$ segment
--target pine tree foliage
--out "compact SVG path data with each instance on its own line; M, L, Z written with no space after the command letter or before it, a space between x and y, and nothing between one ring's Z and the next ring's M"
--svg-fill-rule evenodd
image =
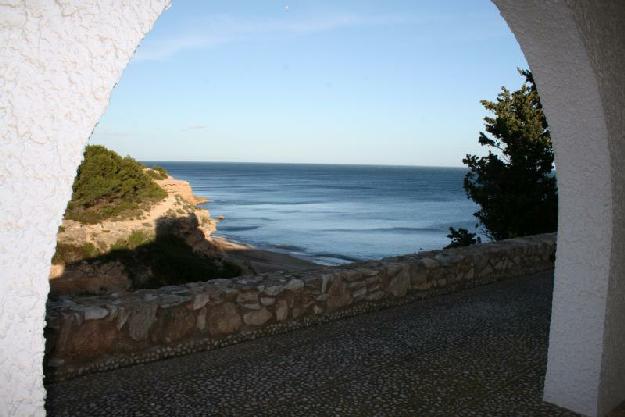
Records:
M519 90L513 91L503 88L495 101L484 100L480 102L492 115L485 117L485 132L479 133L479 143L488 149L487 156L468 155L462 161L470 168L464 180L464 187L468 196L481 207L475 214L483 233L496 240L556 231L557 227L557 187L554 169L554 155L548 126L532 74L527 70L519 70L525 81Z

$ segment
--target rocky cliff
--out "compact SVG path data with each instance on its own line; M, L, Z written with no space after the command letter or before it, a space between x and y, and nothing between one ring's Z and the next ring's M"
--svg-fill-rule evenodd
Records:
M51 294L55 296L66 295L94 295L128 291L140 288L153 288L164 285L176 285L191 281L205 281L217 278L230 278L245 273L259 273L283 270L301 270L315 268L317 265L287 255L258 250L250 246L236 243L214 236L219 220L212 217L207 209L200 207L207 200L194 196L190 183L168 176L163 179L153 181L167 193L165 198L146 207L130 216L107 219L94 224L65 219L59 229L57 240L57 250L52 263L50 274Z
M136 236L140 234L146 239L150 239L156 235L158 223L164 218L182 219L191 217L197 218L199 231L203 233L203 237L208 238L215 232L217 221L211 217L209 211L197 205L207 201L193 195L190 183L169 176L165 179L154 181L167 192L167 197L133 218L104 220L95 224L88 224L73 220L64 220L58 234L57 239L58 244L79 247L87 245L92 245L97 253L105 253L116 247L120 247L127 243L133 234Z
M193 195L190 183L170 177L154 181L167 193L167 197L130 218L117 218L104 220L95 224L88 224L73 220L64 219L57 237L57 251L53 260L50 275L52 294L101 293L129 290L132 286L128 269L123 263L106 255L116 251L134 250L153 241L163 235L170 235L183 240L196 255L216 259L223 258L223 253L212 240L212 235L216 230L217 220L211 217L209 211L198 206L206 201Z

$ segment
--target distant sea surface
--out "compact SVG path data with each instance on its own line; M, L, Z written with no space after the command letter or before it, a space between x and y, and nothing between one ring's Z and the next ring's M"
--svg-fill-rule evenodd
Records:
M224 219L218 226L218 234L233 240L254 245L260 248L287 253L320 263L334 265L358 260L373 259L431 249L438 249L448 243L446 236L450 226L473 229L475 224L472 214L478 209L465 195L462 184L466 169L392 166L280 164L201 162L150 162L145 164L164 166L174 177L189 181L195 194L209 200L205 207L209 209L213 217L223 215Z

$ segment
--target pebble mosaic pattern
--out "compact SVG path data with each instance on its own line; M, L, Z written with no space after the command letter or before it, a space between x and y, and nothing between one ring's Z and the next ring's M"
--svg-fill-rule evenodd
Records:
M49 416L186 416L478 416L482 417L543 416L575 417L572 413L541 401L546 360L553 274L544 273L524 278L490 285L259 339L219 349L81 377L48 386L47 410Z

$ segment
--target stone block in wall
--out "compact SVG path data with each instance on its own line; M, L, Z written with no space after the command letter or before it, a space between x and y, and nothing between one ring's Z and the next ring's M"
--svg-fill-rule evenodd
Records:
M250 326L261 326L268 322L268 321L272 319L273 315L265 307L257 311L252 311L244 314L243 319L244 323Z
M197 324L197 318L193 310L182 307L172 307L168 308L159 308L155 321L150 330L150 341L154 344L170 344L190 337L195 333Z
M243 324L241 317L235 304L231 302L227 302L210 307L207 319L210 335L215 337L232 334L239 330Z
M130 311L127 323L128 329L128 333L131 339L138 341L146 339L149 333L149 331L156 318L156 313L158 309L158 305L153 302L136 303Z
M331 312L335 311L348 305L352 302L352 297L350 292L346 284L340 276L336 276L332 281L328 289L328 298L326 302L327 310Z
M276 320L279 322L284 322L288 317L288 312L289 312L287 300L281 299L276 304L275 311L276 316Z
M388 290L393 296L397 297L401 297L406 295L410 286L410 275L408 269L408 267L404 267L393 277L391 279L388 286Z

